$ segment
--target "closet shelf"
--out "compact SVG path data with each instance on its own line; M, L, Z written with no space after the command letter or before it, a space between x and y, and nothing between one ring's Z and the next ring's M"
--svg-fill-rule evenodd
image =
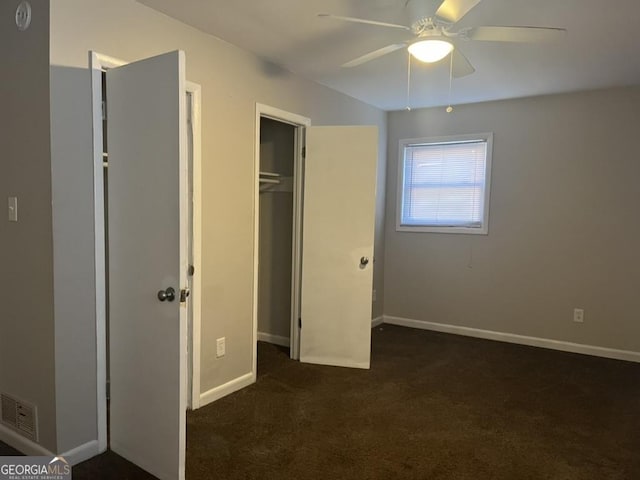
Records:
M260 178L259 181L260 183L269 184L279 184L282 182L278 179L264 178Z
M260 171L259 174L259 182L262 184L280 184L281 182L280 177L281 179L281 175L278 173L264 171Z
M294 187L293 177L286 177L278 175L278 177L266 178L259 178L260 193L290 193L294 190L293 185Z

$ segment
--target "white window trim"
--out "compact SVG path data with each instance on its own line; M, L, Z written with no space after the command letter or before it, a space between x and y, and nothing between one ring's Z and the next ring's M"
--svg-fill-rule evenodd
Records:
M465 134L446 136L400 139L397 164L396 222L396 231L407 232L442 233L455 234L474 234L487 235L489 223L490 199L492 168L493 136L493 132L483 133ZM483 140L487 142L486 173L484 207L482 228L458 227L417 226L401 225L402 215L402 209L404 189L404 159L405 147L418 144L443 143L448 143Z

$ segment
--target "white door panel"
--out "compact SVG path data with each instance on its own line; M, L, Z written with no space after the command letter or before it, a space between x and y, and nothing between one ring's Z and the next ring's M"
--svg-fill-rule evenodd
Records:
M300 332L300 358L302 362L369 369L370 361L372 284L378 132L376 127L311 127L307 129L305 171L303 251L302 249L302 328ZM369 262L365 265L360 264L362 257Z
M163 480L184 479L186 394L186 310L180 303L180 288L186 285L187 258L186 201L187 176L185 109L185 61L183 52L173 52L112 69L107 72L108 145L109 161L109 239L110 317L111 449ZM173 287L176 297L173 302L159 300L158 291Z

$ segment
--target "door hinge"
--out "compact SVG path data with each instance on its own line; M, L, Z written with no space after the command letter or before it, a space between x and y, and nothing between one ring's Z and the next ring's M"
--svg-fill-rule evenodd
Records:
M192 126L193 120L193 98L192 94L188 93L187 94L187 123Z
M298 324L300 330L302 327L302 319L300 318L298 320Z
M304 147L302 147L302 152L301 152L303 160L304 159L306 159L306 146Z
M188 270L188 276L193 276L195 272L195 266L193 265L189 265Z
M180 301L181 303L185 303L190 295L190 290L187 288L183 289L182 289L180 293Z

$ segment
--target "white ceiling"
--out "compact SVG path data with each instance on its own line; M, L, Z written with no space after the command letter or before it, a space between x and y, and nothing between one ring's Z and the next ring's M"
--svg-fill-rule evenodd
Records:
M137 0L146 5L251 52L284 68L385 110L397 110L407 107L407 55L404 49L354 68L340 68L341 64L378 48L405 40L411 35L401 30L341 22L333 19L316 17L319 12L404 24L410 23L402 0ZM455 26L516 25L562 27L568 30L567 38L562 43L537 45L484 42L465 42L459 48L477 69L473 75L454 80L451 103L455 104L617 86L640 85L640 0L484 0ZM449 104L449 68L446 60L436 65L413 64L410 104L412 108Z

